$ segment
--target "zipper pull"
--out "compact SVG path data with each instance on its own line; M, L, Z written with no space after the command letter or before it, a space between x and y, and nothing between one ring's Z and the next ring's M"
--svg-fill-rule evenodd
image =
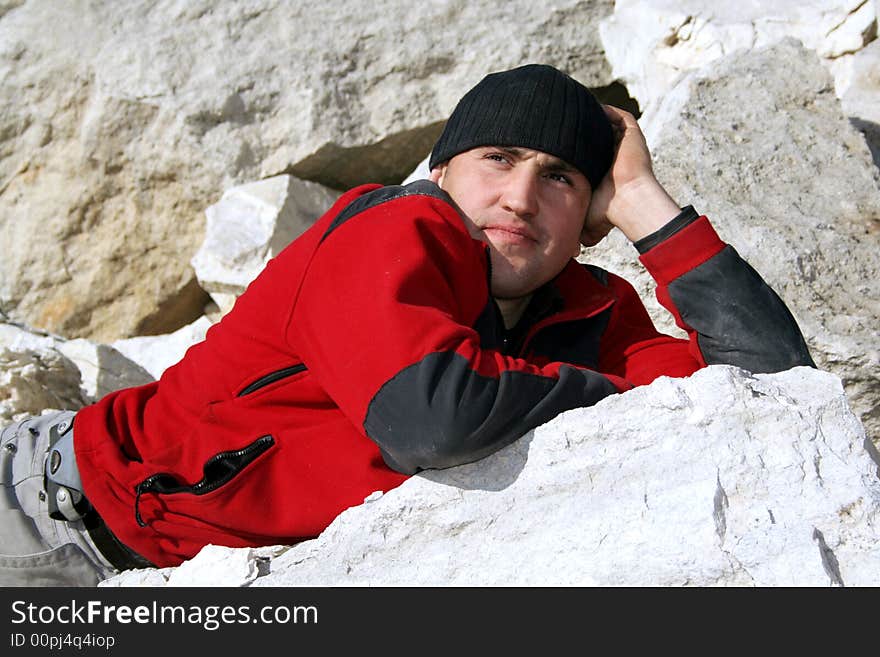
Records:
M151 491L153 482L155 476L147 479L137 485L135 489L136 495L134 509L136 522L141 527L146 527L147 525L142 518L139 511L139 501L142 494Z
M170 475L163 473L159 473L149 477L136 486L135 490L136 494L134 509L137 524L141 527L146 527L147 523L142 518L139 511L139 502L141 495L145 493L158 492L158 481L163 478L169 478L173 483L177 483Z

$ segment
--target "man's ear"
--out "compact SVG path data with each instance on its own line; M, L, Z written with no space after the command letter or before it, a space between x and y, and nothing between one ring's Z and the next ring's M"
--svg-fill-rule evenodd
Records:
M428 179L430 180L442 188L446 170L446 163L431 170Z

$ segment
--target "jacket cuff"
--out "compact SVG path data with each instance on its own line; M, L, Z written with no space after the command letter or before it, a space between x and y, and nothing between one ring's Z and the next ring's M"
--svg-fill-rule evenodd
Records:
M633 245L642 255L698 219L699 215L691 204L681 209L681 212L659 229L647 236L634 242Z
M672 235L641 255L639 259L659 284L666 285L683 274L697 267L719 253L726 245L719 237L707 218L702 216L682 227Z

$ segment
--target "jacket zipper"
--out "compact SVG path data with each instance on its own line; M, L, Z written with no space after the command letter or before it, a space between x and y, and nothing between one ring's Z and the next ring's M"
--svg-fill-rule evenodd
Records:
M298 364L268 374L251 383L238 393L236 396L239 397L252 393L270 384L282 379L306 370L308 368L303 364Z
M275 442L273 437L267 433L242 449L218 453L210 458L203 467L203 479L193 484L182 483L175 475L167 473L158 473L149 477L136 486L135 517L139 526L147 527L139 512L139 502L141 495L148 493L165 494L188 493L196 495L203 495L213 491L230 481L259 456L270 448Z

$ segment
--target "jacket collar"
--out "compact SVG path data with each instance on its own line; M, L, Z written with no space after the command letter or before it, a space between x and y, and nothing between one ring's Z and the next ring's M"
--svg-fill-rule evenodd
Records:
M605 309L613 303L614 297L608 288L600 282L587 266L571 259L561 273L547 285L554 288L563 301L562 308L552 316L554 320L583 319L597 314Z

